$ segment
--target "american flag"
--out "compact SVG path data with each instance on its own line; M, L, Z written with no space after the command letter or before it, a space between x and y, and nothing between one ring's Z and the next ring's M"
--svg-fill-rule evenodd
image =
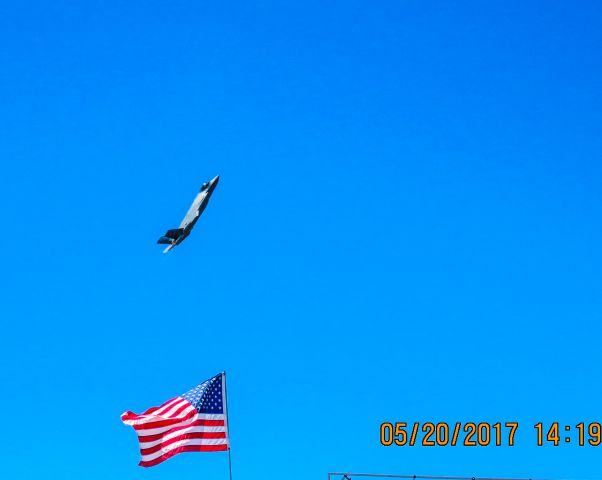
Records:
M136 431L140 445L141 459L139 465L145 467L154 466L175 455L182 452L213 451L227 451L229 447L225 397L225 374L221 373L207 380L185 394L171 399L158 407L151 408L139 415L129 411L122 414L121 418L124 424L132 426Z

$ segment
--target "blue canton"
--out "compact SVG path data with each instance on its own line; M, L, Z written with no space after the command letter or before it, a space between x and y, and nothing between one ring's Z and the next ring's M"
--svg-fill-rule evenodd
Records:
M220 374L204 382L195 388L182 395L182 397L189 401L197 410L199 413L216 414L224 414L222 391L222 380L223 374Z

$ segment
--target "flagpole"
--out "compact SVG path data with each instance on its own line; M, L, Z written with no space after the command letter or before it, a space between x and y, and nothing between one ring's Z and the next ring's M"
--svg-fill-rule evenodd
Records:
M230 480L232 480L232 472L231 455L230 453L231 451L229 446L228 451L229 469L229 474Z
M228 407L227 393L226 378L226 373L224 369L223 373L224 383L223 381L224 391L224 399L226 419L227 430L228 442L228 452L229 474L229 480L232 480L232 470L231 455L230 432L229 426Z

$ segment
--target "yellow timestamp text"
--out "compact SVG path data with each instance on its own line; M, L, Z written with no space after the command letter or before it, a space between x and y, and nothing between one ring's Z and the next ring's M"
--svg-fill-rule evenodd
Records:
M513 447L515 443L515 436L519 427L519 422L499 422L495 423L481 422L457 422L453 423L443 422L394 422L385 422L380 425L380 443L384 446L463 446L467 447L486 446L506 446ZM602 424L598 422L582 422L574 424L558 422L545 423L541 422L532 425L535 432L534 439L537 446L551 445L556 447L563 444L574 444L581 447L586 446L596 447L602 444Z

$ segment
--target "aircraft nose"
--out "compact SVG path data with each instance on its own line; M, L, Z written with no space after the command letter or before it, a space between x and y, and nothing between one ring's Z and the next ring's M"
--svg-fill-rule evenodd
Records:
M215 184L217 184L219 180L219 175L215 176L212 180L212 183Z

